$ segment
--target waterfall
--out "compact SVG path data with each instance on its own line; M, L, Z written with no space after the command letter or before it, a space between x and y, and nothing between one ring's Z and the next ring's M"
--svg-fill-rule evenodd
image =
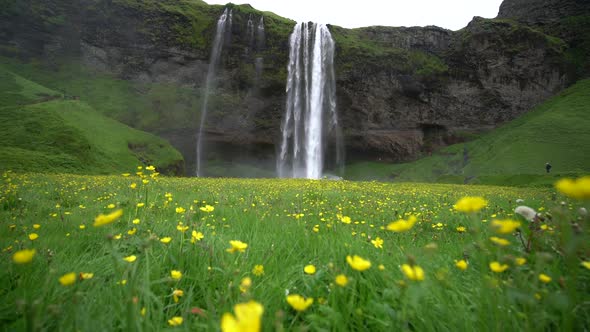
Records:
M246 49L246 55L247 55L254 50L255 37L255 33L254 24L252 18L252 14L249 14L248 17L246 33L248 42L248 46Z
M257 51L261 51L264 49L265 45L265 35L264 20L263 16L261 16L258 23L256 31L256 49Z
M225 35L229 32L231 35L232 11L226 8L223 13L217 21L216 32L213 42L206 79L205 88L201 110L201 116L199 128L197 136L196 157L196 176L202 176L203 171L202 167L203 151L203 131L205 126L208 102L210 92L214 87L215 71L220 59L221 51L224 44L224 38L226 40Z
M336 112L335 76L333 66L333 61L335 46L328 28L322 24L298 23L294 28L289 40L290 48L286 89L287 95L285 112L281 128L282 134L280 153L277 160L277 172L280 177L288 177L318 179L322 176L326 162L330 162L331 167L341 167L343 160L343 145ZM334 156L325 155L333 149ZM330 143L332 148L327 148Z
M261 16L258 23L256 31L256 52L262 52L265 47L265 37L264 20L262 16ZM258 55L255 59L255 74L254 85L257 90L259 83L263 68L263 57Z

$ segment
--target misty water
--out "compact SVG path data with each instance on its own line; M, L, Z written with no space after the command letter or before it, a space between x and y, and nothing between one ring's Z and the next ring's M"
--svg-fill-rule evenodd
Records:
M204 130L206 122L209 95L214 88L214 83L217 67L220 61L220 57L226 33L226 31L231 31L232 17L232 11L226 8L223 13L217 21L216 32L213 43L206 80L202 106L200 123L197 135L196 156L196 176L203 176L203 150Z

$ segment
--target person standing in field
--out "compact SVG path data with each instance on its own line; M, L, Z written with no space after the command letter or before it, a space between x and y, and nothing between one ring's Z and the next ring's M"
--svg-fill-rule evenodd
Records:
M546 172L549 173L550 173L550 171L552 167L550 163L548 161L545 166Z

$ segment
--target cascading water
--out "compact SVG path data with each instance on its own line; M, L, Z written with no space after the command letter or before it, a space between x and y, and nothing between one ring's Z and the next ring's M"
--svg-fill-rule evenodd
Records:
M256 31L256 39L257 43L256 47L257 51L260 51L264 49L265 43L265 35L264 22L264 18L265 17L261 16L258 23Z
M225 35L226 35L228 31L231 32L232 17L232 11L226 8L223 13L217 21L216 32L213 43L206 80L202 106L201 111L201 116L199 128L197 136L196 159L196 176L202 176L203 142L203 132L206 120L209 95L210 91L214 88L214 81L216 72L216 68L219 62L222 48L224 44Z
M261 15L256 31L256 51L259 52L263 51L265 47L265 37L264 20ZM263 57L259 56L255 58L255 75L254 84L255 88L258 88L259 83L263 68Z
M328 29L324 24L297 23L290 37L290 48L287 84L286 88L287 96L285 113L282 125L282 139L279 156L277 160L277 172L280 177L287 177L319 179L322 175L326 162L325 157L332 158L332 166L340 168L343 162L342 141L336 111L335 78L333 66L334 42ZM324 156L325 152L334 150L334 156ZM332 148L328 149L328 144L332 144Z

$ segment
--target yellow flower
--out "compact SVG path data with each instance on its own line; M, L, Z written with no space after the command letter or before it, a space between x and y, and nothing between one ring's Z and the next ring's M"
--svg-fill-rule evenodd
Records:
M264 310L263 306L258 302L251 300L250 302L237 304L234 307L235 316L230 313L224 313L221 320L221 332L258 332L261 328L261 320Z
M134 228L132 229L127 232L129 236L130 235L134 235L137 231L137 230L138 229Z
M161 242L165 244L167 244L171 242L172 238L170 237L164 237L160 239L160 243Z
M203 233L199 232L197 232L193 230L191 236L191 243L195 243L195 242L199 241L204 238L204 237Z
M183 318L179 316L175 316L168 320L168 324L171 326L178 326L182 324L183 322Z
M185 226L181 223L179 223L176 228L181 232L184 232L188 230L189 228L189 226Z
M288 295L286 299L288 303L291 307L297 311L304 311L310 306L311 306L314 300L311 298L306 299L300 295L296 294L290 294L292 295Z
M460 261L455 261L455 265L458 269L462 270L466 270L468 266L468 263L464 260L458 260Z
M137 257L134 255L129 255L131 256L124 257L123 260L125 260L127 262L131 263L135 261L136 261Z
M481 197L463 197L453 206L455 210L466 213L475 212L479 211L487 205L487 201Z
M551 282L552 278L547 275L543 274L540 274L538 278L539 278L540 281L544 283L548 283Z
M112 203L107 206L108 209L112 209L115 208L115 204L112 204Z
M135 183L131 183L129 187L132 189L135 189L137 186L137 184Z
M316 269L314 265L306 265L304 268L304 272L307 274L312 275L316 273Z
M505 219L507 220L493 220L491 224L491 225L495 230L497 233L504 234L510 234L514 232L521 224L520 222L509 219Z
M179 300L179 296L180 297L184 296L184 292L182 290L176 289L173 292L173 299L176 304Z
M574 180L570 179L562 179L558 181L555 185L556 189L566 195L573 198L578 199L590 199L590 176L585 176Z
M36 240L39 237L38 234L34 233L32 233L28 235L29 239L32 241Z
M76 276L77 276L75 272L70 272L72 273L68 273L62 276L58 279L60 284L64 286L68 286L74 284L76 281Z
M344 287L348 284L349 281L347 277L343 274L338 274L335 279L335 283L339 286Z
M205 205L204 207L200 207L200 209L201 211L209 213L210 212L214 211L214 207L210 205Z
M244 293L248 291L252 284L252 280L250 277L246 277L242 279L239 287L241 292Z
M351 222L351 218L348 216L343 216L339 215L338 217L341 222L345 224L350 224Z
M375 248L382 249L384 241L379 237L378 236L375 240L371 240L371 242L374 246Z
M92 279L94 275L93 273L80 273L80 277L83 281L84 280Z
M590 261L583 261L582 260L581 265L587 269L589 269L590 271Z
M26 249L15 252L13 256L13 262L17 264L25 264L31 262L36 252L35 249Z
M107 215L100 214L95 218L93 226L96 227L104 226L113 222L120 218L123 214L123 210L119 209Z
M133 220L132 223L138 225L136 224L140 224L140 219L137 218Z
M152 165L150 165L145 168L145 169L150 171L154 171L155 169L156 168Z
M256 276L260 276L264 275L264 266L262 265L255 265L252 271L252 273Z
M347 263L355 270L360 271L364 271L370 268L372 263L368 260L366 260L361 257L357 255L352 256L352 258L350 255L346 257Z
M402 264L401 269L404 274L408 279L416 281L420 281L424 280L424 273L423 269L419 266L415 265L412 266L408 264Z
M509 266L506 264L500 264L499 262L495 261L489 264L490 269L494 272L497 273L501 273L505 271Z
M231 240L230 243L231 247L225 250L230 253L239 252L245 252L245 251L248 246L246 243L236 240Z
M385 270L385 266L383 264L379 264L381 265L378 265L378 269L381 271L384 271Z
M502 246L506 246L510 244L511 243L507 240L502 238L496 237L490 237L490 240L496 244Z
M416 222L417 220L415 216L411 215L408 219L409 220L400 219L396 221L389 224L386 228L387 230L397 232L404 232L410 230Z
M464 226L460 226L456 228L456 231L460 233L466 232L466 228Z
M145 205L145 203L137 203L136 206L138 208L144 207Z
M176 210L176 213L181 214L185 212L186 210L182 207L178 207L174 210Z
M175 280L180 280L182 277L182 272L181 272L177 270L172 270L170 273L171 278Z
M525 264L526 263L526 259L521 257L519 257L515 259L515 263L520 266Z
M42 226L39 224L33 224L33 228L36 229L38 229Z

